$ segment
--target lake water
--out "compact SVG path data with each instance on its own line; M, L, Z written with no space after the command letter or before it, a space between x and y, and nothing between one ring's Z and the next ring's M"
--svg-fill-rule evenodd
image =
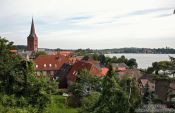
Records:
M111 57L116 56L117 58L122 56L123 55L127 58L129 59L131 58L135 58L138 64L138 68L146 69L148 67L152 65L152 63L158 61L156 62L160 61L169 60L169 56L175 57L175 54L127 54L123 53L125 54L107 54L104 56L108 56Z

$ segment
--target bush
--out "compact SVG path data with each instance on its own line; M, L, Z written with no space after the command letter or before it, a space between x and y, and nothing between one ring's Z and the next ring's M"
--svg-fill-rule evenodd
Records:
M95 102L96 104L99 99L100 95L100 93L98 92L91 92L91 94L87 96L82 98L81 103L82 106L81 107L80 113L89 113L93 106L95 106Z

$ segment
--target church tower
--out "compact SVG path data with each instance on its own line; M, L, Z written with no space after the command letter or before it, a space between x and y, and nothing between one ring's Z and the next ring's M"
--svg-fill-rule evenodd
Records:
M38 49L38 38L35 32L35 30L33 18L32 19L31 28L29 36L27 38L27 51L37 51Z

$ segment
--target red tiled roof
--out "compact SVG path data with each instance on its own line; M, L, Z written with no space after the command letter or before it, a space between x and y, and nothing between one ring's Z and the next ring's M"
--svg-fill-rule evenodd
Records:
M17 50L10 50L11 53L17 53Z
M101 68L101 76L105 76L107 73L109 69L105 67L103 68Z
M75 63L69 72L67 78L69 79L67 80L74 81L76 80L76 77L77 71L85 69L89 71L90 71L90 72L92 75L101 76L101 72L95 65L90 62L86 61L79 61Z
M71 51L60 51L58 54L65 56L70 56L74 53Z
M69 61L68 57L67 57L60 55L41 55L37 57L34 61L36 68L35 66L35 70L39 71L50 70L59 70L61 66L65 63L68 63Z
M127 70L127 68L125 67L118 67L118 69L116 70L123 71Z

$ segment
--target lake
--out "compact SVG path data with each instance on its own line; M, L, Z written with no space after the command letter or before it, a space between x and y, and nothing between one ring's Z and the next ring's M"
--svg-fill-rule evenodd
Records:
M117 58L122 56L123 54L126 58L130 59L131 58L135 58L138 64L138 68L146 69L148 67L152 65L152 63L158 61L156 62L160 61L169 60L169 56L175 57L175 54L134 54L132 53L128 54L124 53L122 54L105 54L105 56L107 56L111 57L116 56Z

